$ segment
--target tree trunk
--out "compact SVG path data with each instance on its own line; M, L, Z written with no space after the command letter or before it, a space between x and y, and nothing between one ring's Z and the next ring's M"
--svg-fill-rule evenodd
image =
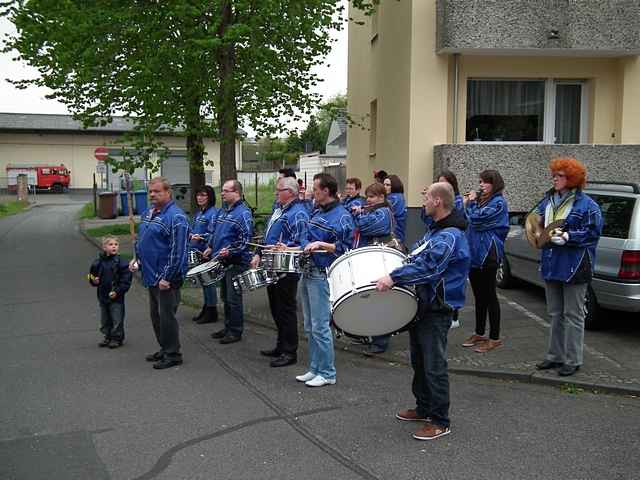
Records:
M204 170L204 165L203 161L204 155L204 146L202 134L188 134L187 139L187 152L189 167L189 172L190 184L192 193L191 198L191 211L195 212L197 208L195 197L195 192L200 188L205 185L206 181Z
M232 0L226 0L222 2L221 21L218 33L223 42L218 55L218 61L220 81L220 90L217 103L217 110L220 135L220 166L221 184L226 180L237 178L236 159L237 115L234 80L235 60L234 44L230 41L224 39L226 29L233 24L233 17Z

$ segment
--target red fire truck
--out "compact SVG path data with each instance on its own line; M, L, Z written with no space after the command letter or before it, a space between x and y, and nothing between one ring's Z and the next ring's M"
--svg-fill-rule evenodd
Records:
M63 164L57 165L43 165L29 164L11 165L6 166L8 181L8 187L9 191L15 191L17 186L17 176L23 174L27 175L29 187L39 189L52 191L56 193L61 193L70 186L70 172Z

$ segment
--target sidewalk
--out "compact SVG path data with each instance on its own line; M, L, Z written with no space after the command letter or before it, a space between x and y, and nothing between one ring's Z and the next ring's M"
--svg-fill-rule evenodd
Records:
M547 348L548 336L548 321L520 305L499 294L501 303L501 318L504 346L484 354L474 352L472 348L465 348L460 345L473 331L474 321L473 295L469 292L466 305L460 312L461 327L449 331L449 372L488 377L513 381L563 386L570 389L581 388L593 391L635 395L640 395L640 362L637 357L620 358L614 351L598 351L586 342L584 350L584 363L579 372L570 377L559 377L555 371L540 372L535 369L535 364L542 360ZM266 289L259 289L244 296L245 317L249 321L274 330L275 326L269 311ZM397 364L409 365L408 333L392 337L389 348L385 354L372 356L370 361L384 361ZM186 287L182 289L182 301L188 306L199 309L202 304L202 293L200 288ZM336 348L360 355L365 354L366 348L360 345L353 345L347 336L336 340ZM123 221L92 220L81 222L81 229L104 225L108 222L126 223L126 217L120 217ZM131 252L131 242L128 236L121 236L121 252ZM85 235L91 241L98 246L100 242ZM298 321L302 340L302 322ZM297 316L302 319L302 311Z

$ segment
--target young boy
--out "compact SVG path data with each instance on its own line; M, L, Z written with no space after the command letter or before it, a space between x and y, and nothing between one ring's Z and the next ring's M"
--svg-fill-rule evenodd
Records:
M100 307L101 321L100 331L105 335L103 341L99 343L99 347L118 348L124 343L124 316L125 312L124 297L131 285L132 275L128 267L128 262L118 256L119 244L117 237L107 236L102 239L102 252L98 259L94 261L90 268L89 280L92 286L97 287L97 295Z

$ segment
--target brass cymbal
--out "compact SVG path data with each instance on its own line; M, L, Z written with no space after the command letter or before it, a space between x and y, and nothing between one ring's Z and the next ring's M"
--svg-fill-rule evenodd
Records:
M565 221L561 220L555 221L551 223L546 227L542 227L542 218L538 213L532 212L527 217L525 221L525 230L527 238L532 247L539 249L543 248L550 240L553 231L557 229L561 229Z

